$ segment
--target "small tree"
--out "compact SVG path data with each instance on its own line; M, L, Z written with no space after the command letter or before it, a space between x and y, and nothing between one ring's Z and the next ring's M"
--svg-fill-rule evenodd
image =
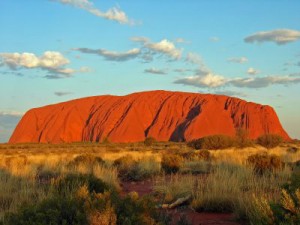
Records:
M167 173L174 173L178 172L182 165L183 161L182 157L178 156L180 155L168 154L164 154L162 158L161 165L163 170Z
M283 142L283 140L281 136L276 134L266 134L264 135L263 135L257 138L257 144L258 144L264 147L269 149L274 148L278 146Z
M196 149L207 149L211 150L218 149L225 149L227 148L234 147L236 143L235 139L232 137L224 135L213 135L209 136L203 137L202 138L194 140L188 143L188 147L189 146Z
M259 154L250 155L247 159L247 163L253 166L254 170L257 174L262 174L268 171L270 172L271 171L278 170L283 168L283 163L280 157L276 155L272 154L271 155L265 154L261 154L257 153Z

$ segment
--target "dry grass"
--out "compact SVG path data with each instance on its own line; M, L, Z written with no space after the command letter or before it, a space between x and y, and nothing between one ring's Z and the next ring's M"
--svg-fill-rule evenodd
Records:
M179 174L157 180L157 184L155 190L160 193L164 194L166 202L190 195L192 195L193 199L191 205L197 211L228 212L234 212L238 218L248 219L255 208L253 200L253 196L259 198L264 197L268 201L278 202L280 199L282 185L288 182L290 175L290 171L287 167L283 171L259 176L254 173L252 168L243 166L223 163L218 163L213 166L213 171L208 175L203 176L195 175L179 175Z
M283 161L284 162L295 162L299 160L300 158L300 150L295 153L292 153L287 150L290 148L290 145L285 145L271 149L267 149L258 145L257 146L245 148L243 149L232 148L223 150L216 150L210 151L215 160L221 162L225 162L239 164L245 164L248 157L251 155L259 153L267 153L276 155L280 157Z
M241 218L251 218L254 222L255 216L259 219L264 216L258 216L258 204L261 208L268 201L279 201L281 193L281 186L289 180L291 174L289 168L285 166L284 170L259 176L253 172L252 168L246 165L246 161L249 156L258 153L265 152L279 156L285 163L300 161L300 150L296 152L287 151L293 145L287 144L268 150L259 146L241 149L210 150L212 161L193 159L185 159L177 175L164 176L161 170L161 164L162 154L179 153L191 151L184 143L156 143L150 146L146 146L142 143L126 144L113 144L77 143L71 144L51 145L46 144L0 145L0 222L5 212L14 212L22 204L34 201L38 202L51 196L51 182L57 178L62 177L69 173L91 173L119 191L120 188L117 168L112 166L115 160L126 155L131 155L136 162L133 172L145 176L162 174L157 179L156 191L163 194L167 202L172 201L177 198L192 194L193 198L191 205L199 211L203 210L218 211L233 211ZM67 165L76 157L85 154L102 158L106 164L81 164L71 167ZM96 221L99 216L96 212L92 219ZM266 211L264 215L268 213L268 208L264 207Z

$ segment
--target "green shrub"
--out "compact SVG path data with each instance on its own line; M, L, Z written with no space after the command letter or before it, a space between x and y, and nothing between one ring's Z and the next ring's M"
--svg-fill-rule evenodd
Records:
M294 192L290 193L287 190L283 189L282 191L282 195L280 203L271 205L273 212L274 217L275 215L275 224L283 224L296 225L300 224L300 189L295 190Z
M163 170L167 173L174 173L178 172L182 165L183 161L182 157L178 156L180 155L168 154L164 154L162 158L161 165Z
M156 139L152 137L146 137L144 141L145 146L152 146L156 141Z
M64 225L83 225L88 224L87 218L82 201L77 199L71 198L57 197L47 199L35 205L29 205L20 209L15 213L10 213L5 216L5 224L10 225Z
M113 166L115 166L119 168L120 169L124 168L125 169L129 168L136 162L131 155L126 155L124 156L123 156L119 158L114 161Z
M151 177L154 175L158 174L160 171L160 164L152 157L147 157L142 160L137 161L133 159L134 158L130 155L126 155L114 161L113 165L117 167L118 169L118 174L121 179L127 181L140 181Z
M282 169L283 165L283 163L279 156L278 156L271 154L272 155L264 154L256 154L249 156L247 159L247 163L253 166L255 172L259 174L262 174L268 171L270 172L271 171Z
M88 191L91 193L95 192L96 193L102 193L106 190L109 190L109 186L104 182L93 175L91 174L85 175L87 174L67 174L66 177L57 180L55 187L55 189L58 194L62 196L69 196L73 195L75 191L76 191L81 187L85 185L88 187Z
M202 138L194 140L188 143L188 147L189 146L195 149L207 149L211 150L220 149L224 149L228 148L233 147L236 145L236 142L234 138L229 136L223 135L212 135L210 136L202 137Z
M131 155L126 155L119 158L114 161L113 166L117 167L118 169L118 173L119 177L123 180L130 180L130 179L132 175L131 173L130 175L130 171L135 170L132 172L136 171L137 163L133 158Z
M258 144L264 147L269 149L274 148L280 145L283 141L282 137L280 135L274 134L266 134L257 138L257 144Z
M84 154L82 155L76 156L73 160L68 163L68 167L74 167L82 165L87 165L91 166L98 165L102 165L106 162L100 157L89 154Z
M115 208L115 212L117 216L117 224L120 225L126 225L143 224L148 225L157 224L156 222L155 224L155 219L153 219L157 217L157 210L156 210L154 201L149 197L144 197L140 198L135 194L130 193L123 198L121 198L115 194L112 195L111 199L112 203Z
M147 225L162 224L158 215L155 203L151 197L144 197L140 198L136 193L128 193L125 197L121 197L117 192L105 192L102 194L91 193L86 189L86 185L77 190L84 189L78 196L78 192L72 196L67 197L58 195L40 202L34 205L28 205L19 209L16 213L10 213L5 215L5 225L72 225L111 224L124 225L143 224Z

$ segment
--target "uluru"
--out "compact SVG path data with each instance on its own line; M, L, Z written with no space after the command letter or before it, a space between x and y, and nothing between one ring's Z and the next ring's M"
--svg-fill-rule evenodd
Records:
M239 128L247 130L250 138L255 139L261 135L270 133L282 136L286 140L290 140L289 136L283 128L273 108L269 106L254 103L232 97L222 95L161 91L149 91L120 96L107 95L88 97L32 109L24 115L11 136L9 143L24 143L28 142L39 143L86 142L100 142L106 139L112 142L136 142L143 141L147 137L152 137L159 141L188 141L205 136L219 134L234 136Z

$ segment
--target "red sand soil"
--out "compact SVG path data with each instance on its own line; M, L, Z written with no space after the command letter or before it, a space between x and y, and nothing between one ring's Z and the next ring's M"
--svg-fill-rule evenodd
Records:
M201 213L198 213L188 208L183 209L169 209L167 210L161 209L170 215L172 219L172 224L175 225L181 216L185 215L188 220L194 225L241 225L244 223L239 223L234 220L234 215L230 213L209 213L205 212ZM127 193L135 191L141 196L152 193L153 189L153 181L147 180L148 181L134 182L123 182L122 185L123 195L127 194Z
M254 139L263 134L270 133L281 135L284 139L289 140L289 136L282 127L276 113L272 107L249 102L236 98L219 95L161 91L150 91L121 96L113 96L107 95L84 98L42 107L29 110L20 121L9 141L11 143L31 142L52 143L90 141L100 142L106 138L113 142L137 142L142 141L147 137L153 137L159 141L187 141L209 135L222 134L234 136L237 127L247 129L250 137Z

